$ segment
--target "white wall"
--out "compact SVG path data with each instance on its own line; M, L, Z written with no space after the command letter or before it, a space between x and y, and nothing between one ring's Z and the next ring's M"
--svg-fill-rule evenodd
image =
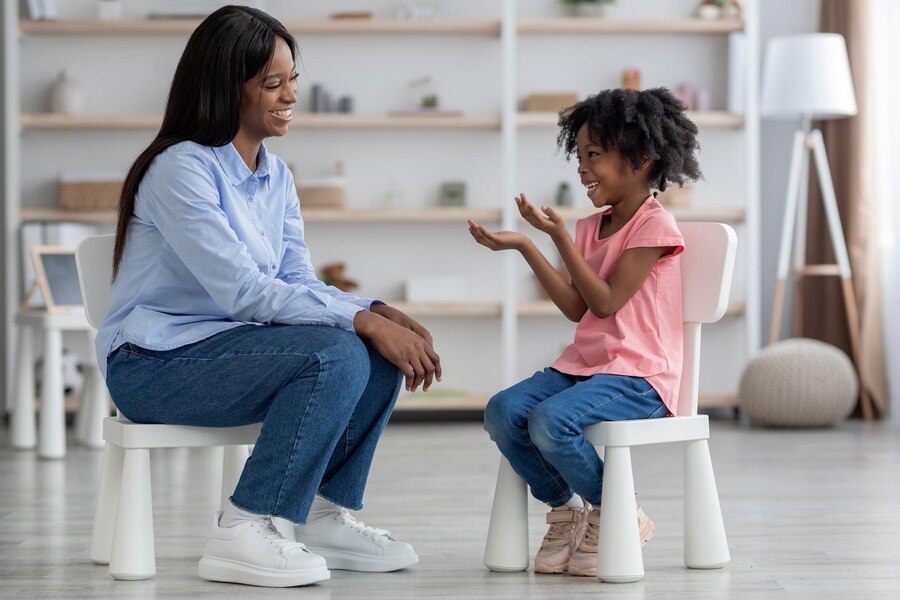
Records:
M776 273L793 135L799 125L787 121L767 120L763 118L761 126L761 264L760 268L762 301L761 338L766 344L769 337ZM760 48L764 55L767 40L774 36L814 32L818 29L819 0L761 0L761 32ZM791 315L787 310L783 322L783 331L788 331ZM794 286L789 286L785 306L792 307L791 292ZM765 59L761 56L761 74Z

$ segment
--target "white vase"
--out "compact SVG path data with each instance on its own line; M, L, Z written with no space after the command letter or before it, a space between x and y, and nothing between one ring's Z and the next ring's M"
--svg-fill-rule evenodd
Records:
M50 91L50 110L55 113L72 114L79 114L83 113L85 104L84 95L80 87L69 77L65 71L61 71L57 79L54 83Z

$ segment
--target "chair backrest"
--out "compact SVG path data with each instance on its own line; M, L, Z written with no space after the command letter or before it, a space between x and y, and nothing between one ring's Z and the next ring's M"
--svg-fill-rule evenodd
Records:
M683 319L684 323L684 346L682 375L677 408L677 414L681 416L697 415L699 388L700 324L718 321L725 313L728 303L734 266L737 241L736 233L730 226L719 223L678 223L685 241L685 250L681 258Z
M115 235L102 235L88 238L81 242L76 249L75 256L85 313L88 321L94 328L98 328L108 310L109 300L112 284L112 263L115 241Z

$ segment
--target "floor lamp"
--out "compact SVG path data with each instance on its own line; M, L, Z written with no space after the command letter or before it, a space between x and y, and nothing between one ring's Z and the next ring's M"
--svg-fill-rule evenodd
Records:
M765 117L799 120L800 127L794 136L780 247L770 338L770 343L777 341L780 335L785 288L793 244L794 261L789 273L799 276L840 276L852 350L860 385L860 398L864 419L874 418L874 410L864 384L860 364L859 317L853 289L851 267L840 221L835 193L821 131L811 129L812 120L841 118L856 115L857 109L844 37L837 34L820 33L772 38L767 45L763 77L761 110ZM806 265L807 188L810 151L816 168L831 241L837 264Z

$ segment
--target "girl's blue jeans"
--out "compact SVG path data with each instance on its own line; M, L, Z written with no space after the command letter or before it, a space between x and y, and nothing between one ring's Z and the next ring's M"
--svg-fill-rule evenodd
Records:
M127 343L109 356L107 385L118 410L133 422L176 424L211 427L227 427L263 422L261 432L232 497L234 505L254 513L277 516L302 524L317 493L341 506L359 510L375 449L399 393L402 378L399 370L354 333L328 326L248 325L228 330L191 345L167 351L151 351Z
M644 378L604 374L589 376L576 376L565 374L551 368L546 369L496 395L489 401L484 413L485 429L518 475L527 482L535 498L554 507L564 505L576 492L593 505L600 505L603 470L603 464L594 448L583 436L584 427L601 422L664 417L669 413L656 390Z

